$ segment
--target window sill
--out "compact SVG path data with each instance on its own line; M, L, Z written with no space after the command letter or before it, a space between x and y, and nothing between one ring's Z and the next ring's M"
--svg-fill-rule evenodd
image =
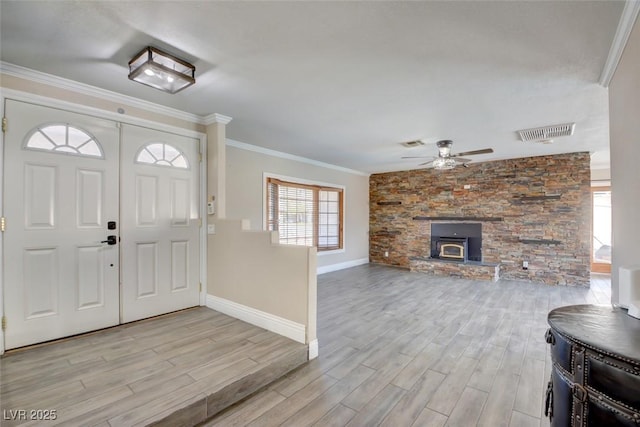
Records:
M325 251L317 251L317 255L320 256L327 255L331 255L335 254L344 253L345 251L345 249L343 247L342 249L338 249Z

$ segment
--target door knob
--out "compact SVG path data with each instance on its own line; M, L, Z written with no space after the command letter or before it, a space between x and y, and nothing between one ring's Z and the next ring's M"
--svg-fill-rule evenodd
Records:
M109 235L108 237L107 235L107 240L101 241L101 243L106 243L109 245L116 245L117 243L117 236L113 235Z

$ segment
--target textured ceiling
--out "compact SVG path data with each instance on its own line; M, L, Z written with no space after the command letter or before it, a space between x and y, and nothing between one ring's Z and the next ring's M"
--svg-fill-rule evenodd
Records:
M367 2L60 1L0 1L0 57L3 61L204 116L215 112L233 117L226 135L235 140L362 171L375 172L416 168L418 161L400 159L404 156L436 154L435 141L453 139L453 153L490 147L496 152L473 157L475 161L491 160L578 151L591 151L594 168L608 168L608 90L598 84L624 5L621 1ZM197 84L174 96L128 81L127 62L147 44L164 49L195 64ZM576 133L547 145L519 141L516 131L520 129L576 121ZM398 143L421 138L427 145L409 150Z

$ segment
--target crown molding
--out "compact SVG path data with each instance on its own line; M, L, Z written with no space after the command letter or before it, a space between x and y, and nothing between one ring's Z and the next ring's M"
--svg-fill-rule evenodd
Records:
M262 154L308 164L316 166L362 176L370 176L370 174L352 169L330 164L315 160L282 152L266 148L253 145L227 138L226 141L226 145L237 148Z
M216 113L213 113L203 118L203 124L206 125L217 123L226 125L227 124L234 119L231 117Z
M147 111L198 124L205 124L205 120L202 116L186 112L136 98L93 86L27 68L6 62L0 61L0 73L51 86L61 89L67 90L109 101L124 104Z
M0 100L4 101L8 99L31 103L76 113L92 116L111 121L139 126L147 127L166 132L178 135L200 139L206 138L206 134L195 130L170 125L156 121L145 119L116 112L74 103L64 100L55 98L51 98L29 92L25 92L8 88L0 87Z
M636 0L626 0L624 7L608 56L599 79L599 83L604 87L608 87L622 56L623 52L640 11L640 1Z

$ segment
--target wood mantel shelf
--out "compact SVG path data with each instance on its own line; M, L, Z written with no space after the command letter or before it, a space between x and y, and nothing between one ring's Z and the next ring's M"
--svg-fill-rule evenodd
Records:
M457 221L478 221L482 222L497 221L503 221L503 217L487 217L465 216L416 216L411 219L418 221L438 220Z

